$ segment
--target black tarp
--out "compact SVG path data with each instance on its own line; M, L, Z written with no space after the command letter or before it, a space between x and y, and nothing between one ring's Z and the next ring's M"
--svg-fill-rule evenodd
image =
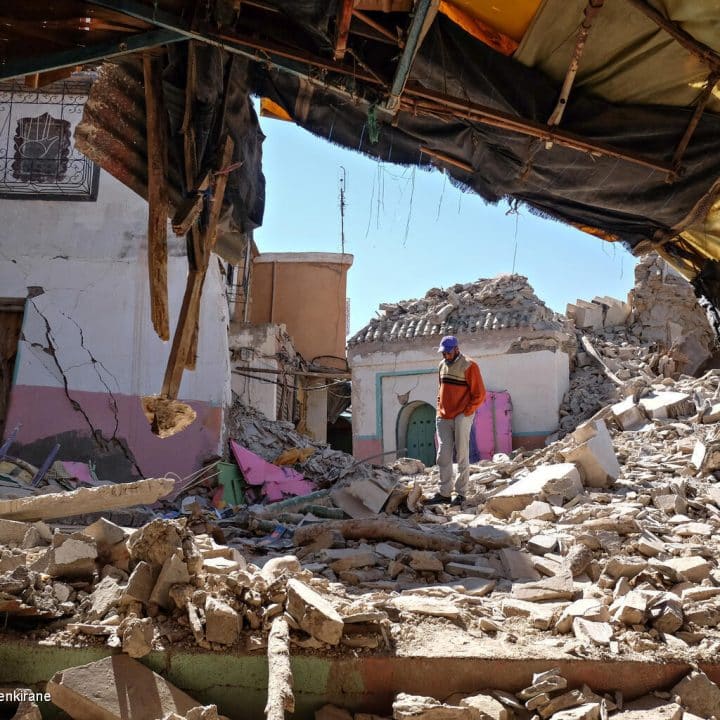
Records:
M538 213L570 223L597 228L617 236L632 246L642 240L672 237L688 223L702 216L720 175L720 158L716 151L720 133L720 117L704 113L683 159L684 175L672 184L667 182L665 173L626 161L555 145L546 150L544 143L521 134L462 119L452 121L401 111L390 124L358 92L354 98L278 71L256 68L254 90L283 106L302 127L333 142L384 160L401 164L428 165L432 160L418 150L423 145L470 165L473 173L448 164L447 171L457 182L474 190L491 203L503 198L517 198ZM414 63L409 83L543 124L554 108L559 90L541 73L495 52L440 15L428 34ZM644 156L669 167L675 149L691 118L691 109L664 106L617 105L575 91L563 118L562 129L601 143ZM373 125L379 121L379 139L373 144Z

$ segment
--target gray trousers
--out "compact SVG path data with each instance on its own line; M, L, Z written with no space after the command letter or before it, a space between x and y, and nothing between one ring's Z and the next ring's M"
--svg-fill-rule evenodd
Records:
M455 492L460 495L466 496L469 474L469 455L470 433L474 417L461 414L452 419L436 418L436 427L438 439L437 462L440 472L440 487L439 491L442 495L450 496L453 489L453 449L455 451L458 467L458 471L455 481Z

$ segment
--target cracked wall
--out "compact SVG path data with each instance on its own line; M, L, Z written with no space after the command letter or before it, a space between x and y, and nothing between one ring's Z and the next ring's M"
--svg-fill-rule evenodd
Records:
M7 297L29 298L26 307L5 433L22 424L13 452L31 462L40 462L55 442L61 442L60 459L93 460L102 479L123 479L140 475L188 474L221 449L223 411L231 399L227 334L228 314L223 281L217 261L210 264L203 295L197 370L185 373L178 397L194 406L199 418L190 428L176 437L161 440L153 435L140 407L140 396L159 392L170 347L155 335L150 320L146 246L147 204L108 175L102 172L97 203L0 200L0 286ZM177 321L187 274L187 261L182 255L182 242L171 234L168 273L172 328Z

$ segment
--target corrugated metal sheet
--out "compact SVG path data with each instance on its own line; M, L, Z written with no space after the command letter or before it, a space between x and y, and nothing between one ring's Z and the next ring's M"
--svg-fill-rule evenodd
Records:
M83 120L75 131L75 141L78 148L100 166L143 198L147 199L147 155L145 101L142 66L140 59L129 59L116 64L106 64L102 67L84 110ZM176 163L169 163L169 200L175 205L182 197L181 179Z

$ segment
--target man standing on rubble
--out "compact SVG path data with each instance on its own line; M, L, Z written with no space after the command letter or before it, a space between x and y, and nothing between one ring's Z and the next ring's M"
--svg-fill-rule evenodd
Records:
M440 491L429 500L429 504L448 502L452 505L461 505L465 499L469 475L469 456L470 434L475 412L485 399L486 392L478 364L460 353L457 337L453 336L444 336L437 350L444 356L438 367L439 388L438 392L436 426L438 442L437 461L440 472ZM453 487L453 450L456 455L458 471L454 484L456 495L451 501Z

